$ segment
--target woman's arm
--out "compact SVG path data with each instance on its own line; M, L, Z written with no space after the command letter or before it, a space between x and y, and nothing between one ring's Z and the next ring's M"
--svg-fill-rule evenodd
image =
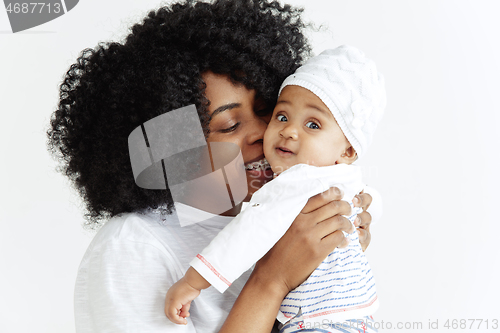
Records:
M340 200L343 195L337 190L330 190L311 198L285 234L280 240L257 264L252 274L234 305L220 332L251 332L255 333L264 332L269 333L272 328L282 300L289 292L303 282L325 257L337 247L347 245L347 241L341 231L352 232L352 225L343 215L350 213L350 207L348 203Z

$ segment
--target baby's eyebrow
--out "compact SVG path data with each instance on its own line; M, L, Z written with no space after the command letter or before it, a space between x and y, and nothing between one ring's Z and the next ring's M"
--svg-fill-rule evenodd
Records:
M214 110L214 111L210 117L211 118L212 118L218 114L219 114L227 110L233 109L241 106L241 103L230 103L221 106Z
M329 111L331 110L324 110L324 109L312 104L307 104L306 107L311 108L312 108L319 111L323 114L328 117L330 116L333 117L333 114Z
M317 110L327 117L331 117L334 119L335 119L329 109L327 109L321 108L316 105L312 104L307 104L305 105L307 108L311 108ZM286 100L278 100L276 104L276 105L283 104L291 104L291 102Z

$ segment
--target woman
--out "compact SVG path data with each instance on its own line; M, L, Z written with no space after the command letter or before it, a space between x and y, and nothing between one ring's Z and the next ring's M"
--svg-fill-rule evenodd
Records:
M53 115L49 132L49 147L61 161L63 169L85 201L89 226L94 227L107 221L91 243L80 266L75 291L75 312L77 332L217 332L226 318L222 331L270 332L282 298L306 278L325 256L345 240L340 230L348 231L352 226L341 216L351 210L335 191L311 199L285 236L257 265L250 277L248 273L237 281L222 295L213 290L204 291L191 308L192 316L187 326L177 326L168 322L163 313L164 296L170 285L181 277L191 258L211 240L231 218L223 216L212 216L206 221L182 228L178 225L169 191L145 190L135 185L130 164L127 139L131 131L146 121L163 113L191 104L196 105L207 141L224 141L237 143L247 164L263 159L262 138L282 80L296 69L308 54L309 48L301 31L300 10L261 0L224 0L209 4L190 1L171 5L150 13L141 24L135 25L124 43L101 44L94 50L87 49L70 68L61 87L59 108ZM250 195L266 182L266 177L248 173ZM368 246L370 215L365 212L360 216L363 224L364 247ZM370 195L359 195L360 205L367 208L371 200ZM188 217L206 213L187 206Z

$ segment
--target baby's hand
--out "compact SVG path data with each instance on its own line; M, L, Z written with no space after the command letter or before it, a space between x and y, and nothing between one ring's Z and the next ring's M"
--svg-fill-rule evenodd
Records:
M168 291L166 295L165 306L164 310L167 317L170 321L176 324L180 324L187 325L187 317L189 317L189 311L191 303L200 293L200 290L196 289L190 285L187 281L185 277L174 284Z

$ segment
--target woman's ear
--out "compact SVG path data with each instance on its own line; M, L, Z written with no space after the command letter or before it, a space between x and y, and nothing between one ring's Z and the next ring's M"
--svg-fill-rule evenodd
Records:
M355 161L357 160L357 154L353 147L351 146L349 146L341 155L337 162L338 163L351 164Z

